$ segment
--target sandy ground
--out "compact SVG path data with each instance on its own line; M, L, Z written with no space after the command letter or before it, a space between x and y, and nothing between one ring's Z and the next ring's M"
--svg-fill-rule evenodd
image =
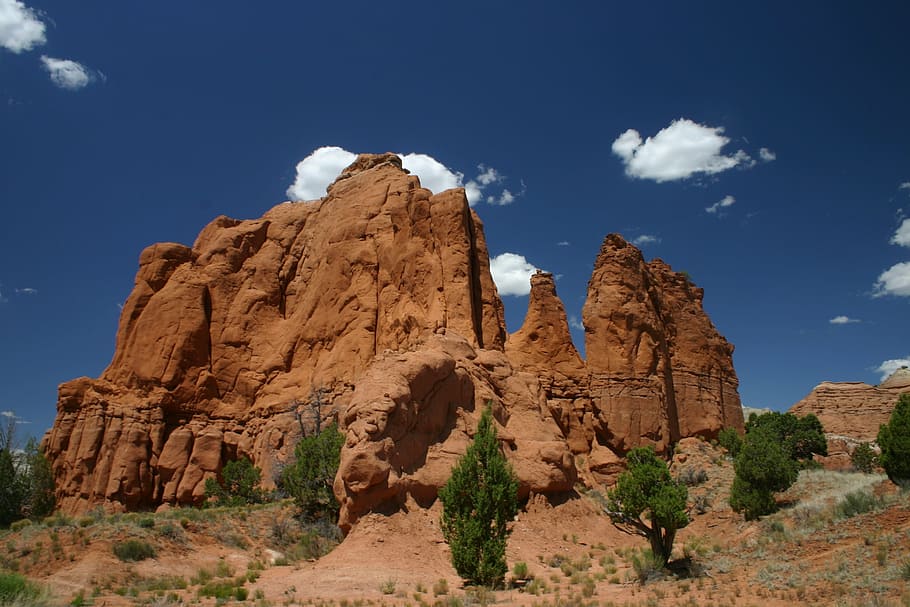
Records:
M341 544L323 558L282 564L283 548L273 535L278 522L292 520L290 503L236 511L179 511L155 515L132 515L96 521L62 521L59 526L34 525L2 536L7 556L0 562L52 587L57 603L66 604L81 592L86 602L108 606L140 604L215 604L215 598L199 598L199 571L220 572L225 580L256 570L254 579L246 581L247 602L261 607L298 604L375 605L467 604L546 605L864 605L909 605L910 597L910 496L899 494L883 477L805 471L796 485L781 496L782 511L758 521L745 522L725 502L733 476L732 464L720 451L701 441L685 441L673 463L674 474L688 468L705 471L708 479L690 488L691 524L676 537L676 557L691 556L696 576L639 582L632 567L633 553L647 545L642 537L626 535L612 525L591 494L574 494L552 502L538 496L529 502L513 524L507 554L509 565L524 561L535 581L530 588L503 590L479 595L462 584L450 563L450 555L439 528L440 506L389 515L373 514L364 517ZM881 501L874 511L847 518L837 517L833 506L849 491L877 492ZM143 538L156 546L156 558L125 564L112 554L113 544L128 538ZM563 563L576 563L574 571Z

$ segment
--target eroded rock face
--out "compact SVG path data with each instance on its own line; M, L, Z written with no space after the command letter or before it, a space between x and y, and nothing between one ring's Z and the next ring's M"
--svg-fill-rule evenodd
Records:
M817 386L803 399L791 407L790 412L800 416L814 414L820 421L826 434L829 455L825 465L844 468L850 467L850 456L857 445L864 442L875 442L880 425L888 422L901 394L910 391L910 370L903 368L896 371L877 387L861 382L823 382Z
M163 504L196 503L203 499L205 479L218 475L225 461L249 456L271 482L290 455L306 421L306 398L315 387L324 390L324 416L336 416L347 436L334 489L342 505L340 525L348 529L365 512L429 506L472 437L483 406L492 405L503 449L519 477L522 495L568 491L578 479L591 484L608 480L620 470L622 453L634 446L651 443L660 451L683 435L711 436L725 426L742 427L731 348L701 310L702 291L660 261L645 263L639 251L617 236L607 236L593 274L584 311L588 363L575 350L551 274L534 275L525 325L507 339L502 306L492 279L482 225L460 188L433 195L402 169L397 155L361 155L318 201L278 205L258 220L240 221L220 216L202 231L192 248L176 244L156 244L143 251L134 289L123 309L113 361L99 379L81 378L61 385L57 420L43 443L55 471L61 506L71 513L101 504L111 508L152 508Z
M467 204L463 190L451 190L434 196L403 170L398 157L391 154L360 157L331 187L322 201L278 205L258 220L240 221L220 216L203 230L192 248L176 244L156 244L143 251L134 289L123 309L113 361L98 380L81 379L61 385L57 421L46 439L47 452L53 464L64 509L107 502L128 507L153 507L164 501L184 502L201 498L205 478L218 473L222 462L242 454L253 458L268 480L286 457L298 432L293 401L306 398L312 386L327 386L338 405L346 401L356 381L378 353L408 349L437 328L452 328L476 347L502 349L505 339L502 304L493 284L481 222Z

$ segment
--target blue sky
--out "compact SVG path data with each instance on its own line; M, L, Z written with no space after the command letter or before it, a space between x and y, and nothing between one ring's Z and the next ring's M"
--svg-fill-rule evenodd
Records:
M253 219L287 198L300 162L321 148L428 155L444 169L423 158L426 182L447 177L481 190L477 204L492 255L499 257L503 286L516 260L553 272L569 315L579 318L592 265L604 235L613 231L640 242L647 258L660 257L705 288L705 309L732 344L745 405L786 409L823 380L879 382L883 362L910 359L907 324L910 271L910 105L910 4L898 2L421 3L376 3L118 2L0 1L0 408L29 421L26 431L39 436L54 420L57 384L78 376L98 376L111 359L120 307L131 290L140 250L155 241L191 242L216 214ZM528 298L505 295L508 327L514 332L522 322Z

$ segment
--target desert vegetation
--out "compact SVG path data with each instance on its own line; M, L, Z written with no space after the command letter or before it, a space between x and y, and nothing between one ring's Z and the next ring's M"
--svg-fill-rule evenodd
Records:
M900 397L888 423L881 426L878 435L878 443L881 449L881 454L879 461L891 481L904 487L910 486L910 393L904 393Z
M452 570L439 525L440 509L366 517L339 548L332 527L304 520L292 498L264 503L173 509L156 513L106 514L99 509L78 517L59 516L21 521L0 535L1 588L14 588L16 605L189 605L244 604L258 607L386 605L589 605L606 606L693 605L881 605L899 607L910 601L910 497L882 475L801 468L793 485L776 495L777 511L748 522L726 503L735 474L734 464L708 442L688 438L675 448L675 456L657 478L687 490L688 524L677 531L668 568L641 536L621 533L604 512L596 492L586 490L571 499L541 506L540 499L528 504L507 520L504 584L497 591L467 584ZM707 505L703 513L693 507L700 500ZM672 566L685 561L685 571Z
M55 504L53 476L48 461L40 450L38 443L34 438L28 440L23 449L19 449L16 440L16 423L14 419L6 417L0 425L0 528L8 526L16 521L24 519L39 519L48 515L54 510Z
M789 413L772 412L759 415L752 414L746 425L746 434L742 441L728 433L723 437L729 451L734 454L734 465L736 473L730 496L730 503L734 510L743 513L747 519L754 519L759 516L769 514L777 509L774 493L784 491L795 482L799 469L808 466L813 454L827 455L826 441L821 424L815 416L810 414L801 418Z
M491 586L500 583L508 570L505 557L507 540L510 532L508 524L518 512L517 492L519 483L500 449L491 409L489 404L481 416L473 442L454 468L451 477L438 494L443 507L441 525L443 534L450 547L454 569L469 582Z
M690 523L686 508L688 494L685 484L673 480L665 462L658 458L651 447L632 449L627 456L627 471L620 475L615 487L608 493L606 509L611 519L621 530L648 538L651 552L650 559L660 566L666 564L672 553L673 545L677 532Z

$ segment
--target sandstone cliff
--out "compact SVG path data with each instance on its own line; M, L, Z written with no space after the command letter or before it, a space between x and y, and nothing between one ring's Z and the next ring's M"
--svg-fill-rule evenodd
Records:
M433 195L402 169L397 155L362 155L339 177L322 200L279 205L257 220L240 221L220 216L203 230L192 247L162 243L143 250L133 291L124 307L112 362L99 379L79 378L60 386L57 421L43 443L56 473L61 507L74 512L98 504L113 508L146 508L201 500L205 479L218 474L224 462L244 455L253 459L269 482L290 454L301 430L303 402L314 387L326 391L326 416L337 415L347 436L334 492L342 503L342 525L348 527L365 511L429 505L474 432L481 406L492 402L503 445L520 478L523 494L571 490L579 475L589 484L610 478L626 449L652 443L660 451L682 436L714 434L725 426L742 426L731 347L715 330L701 307L702 291L658 260L646 264L639 251L616 235L607 236L598 258L584 310L588 363L575 351L552 275L534 275L525 325L507 339L501 302L492 279L482 225L459 188Z
M820 420L828 440L828 464L834 467L849 467L849 457L856 445L863 442L875 442L880 425L887 423L900 395L905 392L910 392L910 370L901 367L879 385L875 386L860 382L823 382L814 388L811 393L790 408L790 412L800 416L812 413Z

